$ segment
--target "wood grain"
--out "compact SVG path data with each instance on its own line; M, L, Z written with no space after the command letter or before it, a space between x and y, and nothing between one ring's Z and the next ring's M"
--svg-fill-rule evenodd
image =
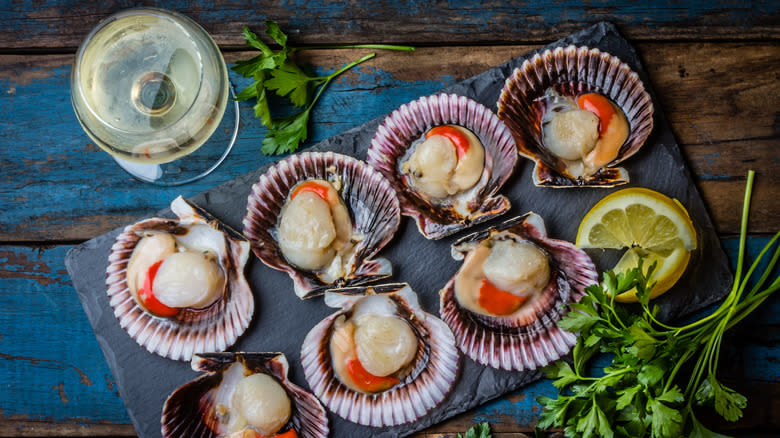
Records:
M0 247L0 292L4 298L0 311L0 390L0 437L63 436L136 436L90 326L65 271L64 258L71 245L38 248L5 245ZM716 418L709 417L719 429L740 436L753 436L780 428L780 419L775 414L780 396L776 364L780 357L780 300L775 299L764 304L748 319L730 331L724 342L720 371L725 383L748 396L750 405L742 421L732 424L718 423ZM542 395L553 397L556 392L550 381L542 380L513 393L436 425L414 438L424 438L464 432L476 422L490 422L497 437L517 437L519 432L531 434L540 409L535 400ZM769 238L753 236L748 243L748 259L753 260ZM738 239L730 238L721 241L734 267L738 250ZM603 367L608 363L600 359L596 365ZM115 318L110 312L106 312L105 318Z
M422 45L550 42L602 20L609 20L619 26L626 36L634 40L729 39L777 39L780 20L780 7L777 2L766 0L738 2L678 2L667 0L639 3L629 0L593 1L487 2L473 0L445 2L369 0L342 2L322 0L288 2L224 0L210 2L208 8L182 0L90 3L74 0L14 2L0 13L0 50L73 50L103 17L136 4L157 5L181 12L201 23L223 47L236 47L242 45L241 28L246 25L261 33L263 20L272 19L280 23L294 41L300 44L364 43L370 42L407 43Z
M242 102L242 128L236 147L221 168L206 179L182 187L141 190L145 185L130 178L83 133L73 114L68 93L71 55L1 55L0 60L0 112L11 115L0 121L0 206L0 242L78 241L90 238L165 207L178 193L189 197L276 159L260 155L259 149L265 130L251 114L251 102ZM772 43L647 43L638 45L661 108L665 111L720 233L736 234L745 175L749 168L759 171L750 230L756 233L771 233L780 228L780 205L778 198L780 171L777 122L780 109L780 46ZM381 52L377 58L336 80L314 111L309 145L387 113L402 104L503 63L538 46L512 46L423 48L413 53ZM302 59L318 66L337 67L366 53L353 50L303 51ZM227 53L228 62L252 56L250 52ZM248 80L233 75L232 79L238 88L248 85Z

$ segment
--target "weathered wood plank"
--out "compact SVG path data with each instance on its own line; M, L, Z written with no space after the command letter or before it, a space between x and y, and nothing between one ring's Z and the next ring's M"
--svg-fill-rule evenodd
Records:
M108 423L128 423L127 415L110 372L64 267L64 258L69 247L60 246L51 248L0 247L0 294L4 297L0 315L0 423L0 430L7 429L7 424L17 422L67 422L76 425L88 425L100 421Z
M237 144L225 163L211 177L179 188L155 188L134 180L119 169L107 154L98 149L84 133L75 119L68 95L71 55L4 55L0 57L0 112L7 115L0 123L0 241L17 242L85 240L165 207L177 194L193 195L254 169L272 159L258 153L265 130L251 114L251 103L241 102L243 124ZM750 231L767 234L780 228L778 142L776 119L780 101L780 81L775 80L780 66L780 45L769 43L694 43L638 44L661 104L692 168L698 184L721 233L736 233L743 180L748 167L759 171ZM314 112L309 145L386 113L400 105L519 56L536 46L423 48L413 53L381 52L377 58L340 78L324 95ZM303 53L304 58L319 66L339 66L360 56L365 51L331 50ZM678 56L693 52L710 61L710 68ZM229 53L228 62L250 56L250 52ZM232 78L239 88L249 83L235 74ZM682 65L686 72L681 78L677 66Z
M360 43L364 42L409 43L428 45L460 43L465 44L484 44L552 41L602 20L613 21L629 37L637 40L722 39L777 39L780 20L780 6L774 1L678 2L668 0L639 3L628 0L600 1L487 2L472 0L457 2L456 6L449 2L367 0L346 2L312 1L249 3L237 0L212 1L208 8L182 0L163 2L146 2L182 12L202 24L224 47L241 45L241 28L246 25L261 31L265 19L277 20L298 44ZM74 49L101 18L131 5L124 3L98 3L70 0L39 2L14 2L0 12L0 49Z
M90 326L65 271L64 258L70 245L39 248L0 245L0 293L4 298L0 311L0 389L0 436L133 436L134 432ZM780 357L777 346L780 322L780 299L774 298L741 324L725 340L720 369L727 383L749 395L750 405L743 420L735 424L722 425L725 429L740 435L780 427L775 412L780 394L776 365ZM506 433L530 432L540 410L535 400L539 395L554 396L556 390L549 381L540 381L517 392L477 408L431 428L417 438L465 431L475 422L490 421L495 432ZM748 241L749 261L753 259L769 238L753 237ZM739 240L732 238L721 240L734 266ZM114 318L108 311L105 317Z

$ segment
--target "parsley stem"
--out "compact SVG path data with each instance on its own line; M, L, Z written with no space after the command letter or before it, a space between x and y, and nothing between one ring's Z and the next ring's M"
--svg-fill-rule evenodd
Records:
M664 388L663 392L667 392L670 388L670 385L672 385L677 374L681 368L683 364L687 362L688 360L695 352L694 350L687 350L679 360L675 366L670 374L666 384Z
M364 56L359 59L348 64L343 67L335 72L327 76L316 78L319 79L324 79L324 82L319 86L315 95L308 107L306 111L309 111L314 105L317 101L324 90L334 78L363 62L364 62L375 57L377 53L371 53Z
M759 279L746 297L754 296L764 283L772 272L777 262L778 257L780 254L780 248L775 250L775 251L773 256L761 277ZM755 268L757 268L762 258L769 249L780 236L780 232L778 232L762 250L752 264L748 272L748 279L751 275Z
M743 205L742 217L740 229L740 236L737 266L734 283L736 284L740 283L744 258L747 234L748 216L752 192L753 181L755 174L754 170L749 170L748 173Z
M748 301L741 303L737 310L742 313L740 313L732 319L727 327L727 330L737 324L754 310L762 303L773 293L780 289L780 277L778 277L772 285L772 286L753 297Z

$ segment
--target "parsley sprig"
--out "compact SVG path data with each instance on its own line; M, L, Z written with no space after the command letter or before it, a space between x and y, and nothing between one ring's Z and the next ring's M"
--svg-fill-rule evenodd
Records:
M716 438L725 436L708 429L697 420L693 411L694 405L714 407L716 412L728 421L738 421L747 405L746 398L717 380L718 361L724 332L745 318L780 287L780 274L767 284L780 256L780 247L776 248L764 271L748 290L749 279L780 236L779 231L763 249L743 277L747 222L754 172L749 171L743 207L738 259L734 285L722 304L712 314L683 326L671 326L656 319L658 307L649 305L649 293L653 285L648 280L656 266L643 273L642 265L623 274L605 271L601 285L592 285L586 289L587 294L559 324L564 330L580 333L573 351L573 365L561 360L543 369L560 393L558 398L539 397L544 409L537 428L562 427L567 437L675 437ZM598 377L587 375L587 363L598 352L612 354L611 364ZM637 313L615 304L614 296L637 287L641 311Z
M240 101L255 98L254 113L268 129L261 151L265 156L293 152L308 138L308 123L312 109L322 93L332 80L346 71L376 56L376 53L370 53L328 75L320 76L313 75L306 71L292 59L292 55L299 50L316 49L353 49L360 48L390 50L413 51L413 47L406 46L375 44L294 47L287 44L287 36L273 20L266 20L266 34L282 47L275 52L247 27L243 27L243 34L248 45L260 51L259 54L247 60L238 61L232 69L243 76L253 78L253 83L241 91L235 98ZM295 106L304 110L289 116L273 117L271 112L268 97L270 92L285 97Z
M489 424L487 422L483 422L478 425L474 426L467 431L464 435L458 434L456 438L490 438L492 437Z

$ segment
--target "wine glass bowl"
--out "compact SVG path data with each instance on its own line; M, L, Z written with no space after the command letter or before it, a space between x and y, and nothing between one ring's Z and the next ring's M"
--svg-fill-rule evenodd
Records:
M218 165L230 149L235 138L235 129L232 138L211 146L212 151L199 151L216 130L223 118L231 93L227 68L218 46L203 28L189 18L175 12L152 8L138 8L119 12L105 19L92 30L78 49L71 78L71 97L76 116L87 134L98 146L112 155L124 169L140 179L164 185L173 185L191 181L207 174ZM197 150L200 157L191 157ZM239 125L236 112L235 128Z

